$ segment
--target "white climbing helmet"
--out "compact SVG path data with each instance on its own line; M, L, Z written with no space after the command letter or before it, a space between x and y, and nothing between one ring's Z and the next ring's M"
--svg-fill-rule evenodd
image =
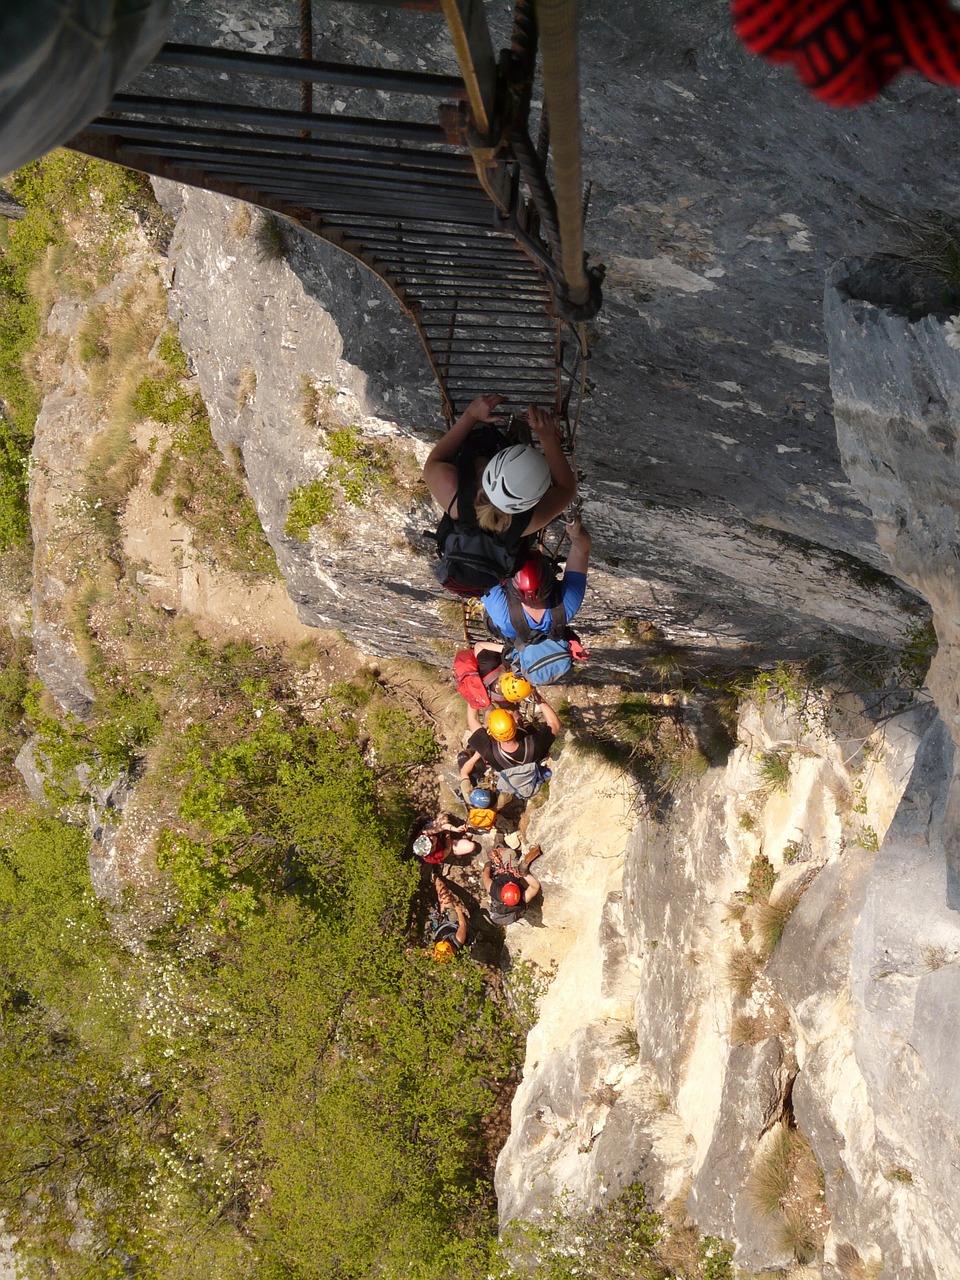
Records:
M551 475L546 459L531 445L516 444L500 451L487 464L482 477L482 485L493 506L508 514L521 513L531 509L548 490L551 483Z

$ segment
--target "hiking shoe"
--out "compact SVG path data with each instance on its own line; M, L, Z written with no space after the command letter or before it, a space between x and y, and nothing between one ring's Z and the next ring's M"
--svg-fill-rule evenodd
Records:
M536 844L528 852L524 860L525 867L528 869L538 858L542 856L543 851L540 845Z

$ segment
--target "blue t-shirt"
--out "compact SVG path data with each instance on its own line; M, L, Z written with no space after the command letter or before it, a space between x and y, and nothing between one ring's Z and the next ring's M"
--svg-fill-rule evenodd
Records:
M497 631L507 638L516 638L517 634L510 620L509 608L505 592L502 586L498 585L486 593L482 599L483 607ZM582 604L585 594L587 577L586 573L566 572L561 585L561 598L565 609L568 622L576 615ZM528 621L533 630L549 634L552 618L552 609L547 609L541 621L535 621L527 614Z

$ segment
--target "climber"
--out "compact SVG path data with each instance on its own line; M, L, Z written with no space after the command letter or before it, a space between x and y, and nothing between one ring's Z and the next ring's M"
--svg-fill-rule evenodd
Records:
M466 749L472 753L465 758L460 767L461 782L470 778L472 771L481 760L495 770L497 789L503 794L528 799L538 791L549 775L543 765L561 728L560 719L551 706L539 696L535 695L542 710L545 723L528 729L518 727L515 714L501 708L494 708L488 715L486 728L482 728L476 709L468 706L467 717L470 734Z
M542 454L531 445L514 444L503 447L505 438L495 425L477 426L491 421L495 409L504 401L498 394L477 397L431 451L422 470L425 482L445 513L435 534L440 562L435 572L442 585L456 594L479 596L515 571L526 538L543 528L569 505L576 495L576 479L562 451L556 419L532 404L524 416L543 449Z
M503 645L480 641L470 648L461 650L455 655L453 669L458 691L470 707L481 710L493 705L508 706L520 703L532 694L532 687L529 681L515 674L503 665Z
M467 835L468 825L449 814L441 813L432 819L422 820L413 827L411 850L426 865L439 866L450 856L463 857L473 856L479 849L479 844Z
M573 661L584 661L590 656L567 623L581 608L585 592L591 540L578 515L566 525L572 542L563 581L556 583L553 561L540 550L532 551L509 580L486 593L483 599L489 631L506 642L500 645L481 642L477 647L487 666L498 660L534 686L554 683L569 673Z
M540 846L535 844L527 857L514 868L511 850L502 846L493 849L482 873L482 883L490 898L487 915L492 924L509 925L519 920L541 889L540 883L529 871L529 867L542 853Z
M431 908L426 925L433 945L433 958L439 963L449 963L462 949L467 942L469 917L464 907L450 892L442 878L438 874L433 881L438 905Z
M520 639L526 641L551 635L557 622L561 631L576 615L583 604L592 540L578 513L565 527L570 539L570 549L562 582L556 582L551 561L540 551L532 551L509 580L494 587L484 595L482 602L492 630L505 639ZM563 618L554 617L562 604ZM515 621L518 607L521 615Z

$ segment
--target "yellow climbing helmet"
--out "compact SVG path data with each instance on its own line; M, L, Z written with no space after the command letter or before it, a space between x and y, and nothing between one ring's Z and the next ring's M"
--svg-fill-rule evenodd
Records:
M532 686L528 680L509 671L503 674L500 679L500 692L505 699L512 703L519 703L532 694Z
M433 951L433 957L436 962L445 964L452 960L455 953L454 948L451 942L447 940L443 940L435 943Z
M500 742L509 741L515 737L516 731L516 723L513 715L508 711L498 708L491 711L487 720L486 730L492 738Z

